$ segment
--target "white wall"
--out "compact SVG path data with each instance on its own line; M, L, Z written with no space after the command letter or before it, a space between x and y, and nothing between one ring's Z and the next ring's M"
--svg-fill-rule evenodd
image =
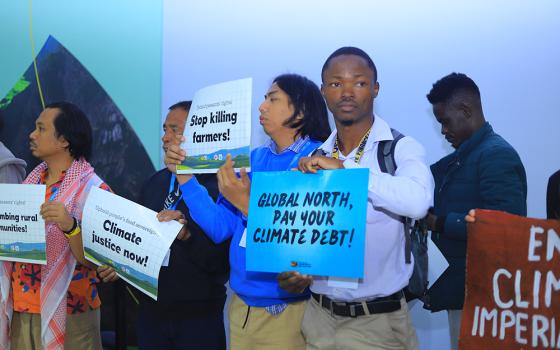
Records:
M441 136L425 96L435 81L453 71L464 72L476 81L481 91L485 115L497 131L517 149L525 165L529 183L528 210L530 217L545 217L545 197L547 177L560 167L560 120L557 107L560 79L560 20L560 1L535 1L475 0L461 3L445 1L365 1L361 0L317 1L288 0L272 2L211 0L197 1L165 0L164 5L163 69L162 82L162 117L166 112L166 107L179 100L191 98L196 90L207 85L244 77L254 77L253 118L258 118L258 106L272 79L278 74L292 72L305 75L319 83L322 64L330 53L341 46L357 46L369 53L378 67L381 90L376 102L376 112L402 132L415 137L426 147L429 163L434 162L452 150ZM413 315L423 349L447 349L446 314L431 315L415 305ZM257 121L253 128L253 145L260 145L265 138Z

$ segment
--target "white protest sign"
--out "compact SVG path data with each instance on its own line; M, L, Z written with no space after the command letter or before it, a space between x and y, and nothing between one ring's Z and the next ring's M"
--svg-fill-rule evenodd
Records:
M99 265L108 265L114 268L120 277L157 301L159 271L163 261L173 241L182 227L177 221L165 222L159 222L156 217L157 213L124 198L98 188L93 188L89 195L84 208L82 220L82 234L85 258Z
M0 200L0 260L46 264L46 249L45 224L40 214L40 207L45 201L45 193L46 189L45 185L11 184L0 184L0 193L2 194Z
M247 78L213 85L202 89L196 92L188 115L184 133L185 141L182 146L188 156L182 164L177 166L177 174L216 173L220 166L224 164L227 154L230 154L235 163L235 168L249 168L251 125L252 78Z

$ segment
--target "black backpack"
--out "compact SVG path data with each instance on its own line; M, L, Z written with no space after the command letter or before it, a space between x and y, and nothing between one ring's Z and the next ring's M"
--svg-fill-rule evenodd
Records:
M404 226L406 239L405 246L405 262L408 264L412 263L410 256L414 256L414 264L413 273L405 290L406 301L409 301L417 298L424 301L427 295L428 285L428 257L427 234L427 229L422 220L418 220L413 227L412 224L413 219L406 217L401 217ZM379 165L382 172L394 175L396 171L397 167L394 156L395 148L398 141L405 136L398 131L391 128L393 140L385 140L379 142L377 156Z

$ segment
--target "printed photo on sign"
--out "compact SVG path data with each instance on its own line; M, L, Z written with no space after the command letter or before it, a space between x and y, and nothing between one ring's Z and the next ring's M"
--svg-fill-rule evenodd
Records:
M257 172L253 174L250 198L248 223L246 239L247 259L246 266L249 271L273 272L296 271L306 274L341 277L363 278L368 174L368 169L344 169L336 170L320 171L316 174L304 174L298 171L274 172Z
M156 300L158 293L158 277L164 258L182 226L177 221L165 222L159 222L156 217L157 213L126 199L97 188L93 188L85 204L82 221L82 234L85 258L98 265L107 265L112 267L122 279Z
M2 195L0 199L0 260L32 263L41 264L46 264L46 247L45 224L40 214L40 207L45 201L45 193L46 189L45 185L11 184L0 184L0 192Z
M232 159L235 163L235 168L249 168L251 125L251 112L252 78L248 78L214 85L202 89L196 92L188 115L184 133L185 141L181 146L186 152L187 157L183 163L177 166L177 174L215 173L221 165L225 162L227 154L231 154Z
M462 319L459 346L461 350L480 349L496 349L507 350L530 349L558 349L560 345L560 221L533 219L490 210L476 210L476 222L468 226L466 293Z

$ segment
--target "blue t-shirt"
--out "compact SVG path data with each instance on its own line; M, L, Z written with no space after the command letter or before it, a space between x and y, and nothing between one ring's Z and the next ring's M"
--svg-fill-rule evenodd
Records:
M239 245L247 224L246 219L238 209L221 196L214 202L203 186L202 187L194 177L181 186L183 198L189 209L192 218L214 242L219 243L231 238L229 261L230 261L230 286L245 303L251 306L263 307L302 300L309 296L309 291L299 294L292 294L281 289L277 282L275 273L252 272L246 271L246 265L245 248ZM297 163L300 158L308 155L323 143L306 137L299 139L280 153L275 153L275 145L272 141L265 145L254 150L251 154L251 172L268 171L284 171L297 167Z

